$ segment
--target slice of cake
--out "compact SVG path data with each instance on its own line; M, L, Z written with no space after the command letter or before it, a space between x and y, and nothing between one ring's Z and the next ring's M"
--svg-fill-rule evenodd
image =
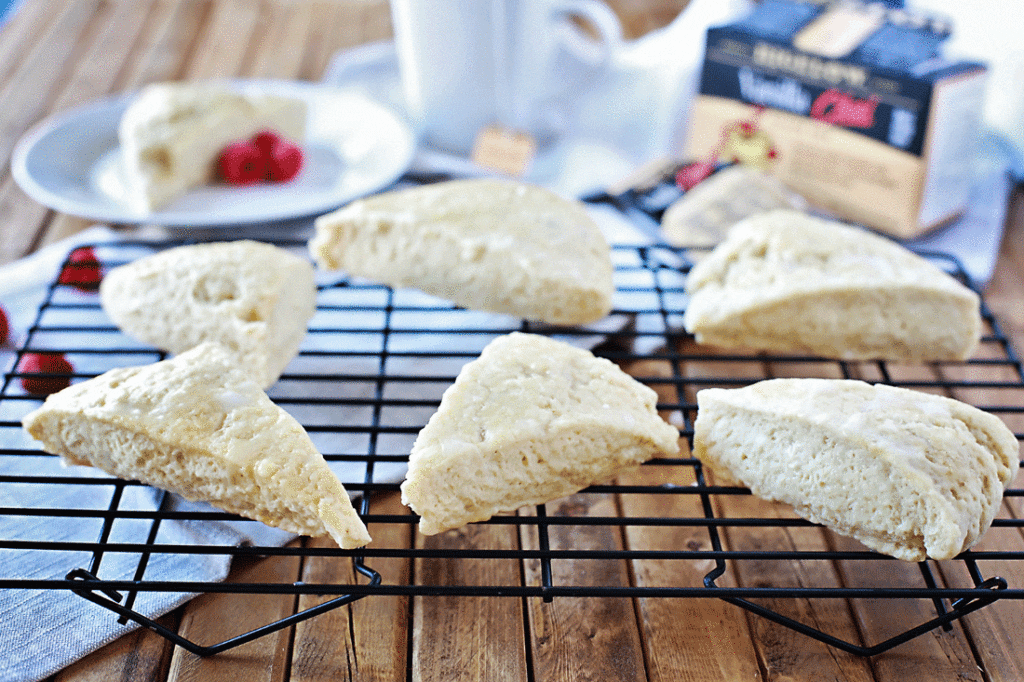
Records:
M684 326L700 343L781 352L807 353L837 359L918 362L967 359L974 353L981 336L980 300L977 294L925 259L890 240L857 228L786 209L751 216L734 226L726 240L692 268L685 283L690 300L684 316Z
M413 287L471 309L507 314L557 324L584 324L599 320L610 312L613 289L610 249L601 231L581 204L544 189L512 180L473 179L439 183L381 194L354 202L316 220L316 233L309 245L314 258L324 269L338 269L396 287Z
M317 291L311 262L274 245L246 240L181 246L169 249L110 270L100 284L100 301L105 312L127 334L171 353L180 353L208 340L224 344L264 389L273 384L297 352L315 310Z
M723 241L729 229L743 218L776 209L802 209L807 202L786 187L776 178L747 165L737 164L720 170L698 184L670 205L662 215L661 226L666 240L672 244L685 247L712 247Z
M477 359L467 364L444 394L438 410L419 433L411 452L407 477L402 486L403 502L421 515L420 532L430 535L526 506L544 503L576 492L660 454L677 454L679 432L657 415L655 392L628 375L611 362L565 343L537 335L515 333L492 340Z
M329 535L344 549L362 546L371 540L342 486L300 424L284 410L275 405L223 347L209 342L173 358L146 366L115 369L49 396L41 407L25 416L22 424L47 452L61 456L68 463L94 466L122 479L140 481L291 532L312 536Z
M294 142L301 142L305 135L307 111L304 101L270 95L247 95L231 89L228 85L214 82L165 82L148 85L141 90L122 115L118 129L123 179L128 201L133 209L142 212L154 211L188 190L210 182L215 176L216 160L223 149L230 143L246 139L263 130L271 130Z
M1006 488L1018 472L1020 452L1016 437L999 418L962 402L933 394L852 380L775 379L736 389L705 389L697 393L698 409L693 443L695 455L716 474L718 481L741 483L761 498L789 503L800 516L858 540L874 550L908 561L951 558L974 545L990 525Z

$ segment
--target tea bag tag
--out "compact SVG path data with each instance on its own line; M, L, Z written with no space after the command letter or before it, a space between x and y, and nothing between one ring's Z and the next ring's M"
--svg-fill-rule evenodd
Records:
M529 134L512 130L495 125L485 127L477 134L471 154L471 160L477 165L493 169L513 177L522 176L527 172L536 153L536 141Z

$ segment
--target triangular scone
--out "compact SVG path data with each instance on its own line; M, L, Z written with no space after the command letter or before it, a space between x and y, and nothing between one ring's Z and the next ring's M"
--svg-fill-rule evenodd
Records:
M582 349L544 337L519 332L497 338L485 347L479 358L467 364L443 395L439 408L419 433L412 449L407 477L402 485L403 501L421 516L419 531L431 535L529 505L544 503L576 492L658 455L677 454L679 433L656 413L657 394L608 361Z
M118 130L125 199L136 211L147 212L158 209L186 191L209 182L215 177L216 161L222 150L230 143L245 140L264 130L270 130L296 143L300 143L305 135L307 113L305 103L301 100L270 95L247 95L232 89L227 83L205 82L165 82L148 85L135 96L122 116Z
M1018 472L1020 452L1016 437L999 418L962 402L933 394L852 380L775 379L736 389L705 389L697 393L698 409L694 437L694 454L715 473L720 482L739 482L761 498L789 503L800 516L858 540L872 549L904 560L949 559L975 544L990 526L1006 487Z
M314 258L325 269L338 269L396 287L413 287L471 309L507 314L557 324L584 324L599 320L610 312L613 289L610 249L600 229L582 205L540 187L509 180L473 179L452 181L390 192L359 200L316 220L316 232L309 245Z
M206 341L215 341L227 346L264 389L273 384L298 351L317 303L313 264L275 245L245 240L183 246L169 249L116 268L105 274L100 286L100 301L105 312L127 334L171 353L180 353Z
M806 202L776 178L748 165L737 164L716 172L689 190L665 210L661 220L662 232L669 243L684 247L712 247L722 242L732 226L746 217L776 209L805 207Z
M692 268L685 283L690 297L683 324L698 342L727 347L740 347L777 352L807 353L837 359L918 362L967 359L974 353L981 335L980 299L976 293L926 260L891 240L857 228L785 209L752 216L731 227L728 238Z
M47 452L61 456L67 463L91 465L125 480L136 480L295 533L317 537L329 535L343 548L356 548L371 541L346 492L300 424L266 396L221 346L209 342L176 357L146 366L115 369L49 396L41 407L25 416L22 424Z

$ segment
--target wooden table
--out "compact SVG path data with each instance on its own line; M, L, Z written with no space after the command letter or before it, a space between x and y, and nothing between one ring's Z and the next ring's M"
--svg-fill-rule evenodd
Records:
M1024 680L1024 609L1020 601L1003 601L972 614L948 631L937 630L871 659L850 656L715 599L495 598L410 597L400 595L368 598L217 656L201 658L174 647L148 630L135 631L55 676L61 682L93 680L417 680L757 680ZM0 158L9 159L15 142L31 125L53 113L154 80L229 76L319 80L334 51L391 35L387 3L381 0L28 0L0 35ZM288 614L311 603L311 596L204 595L160 620L167 626L205 643ZM0 190L0 265L88 227L88 222L41 207L19 191L5 163ZM1024 347L1024 202L1015 196L996 272L984 295L1018 350ZM920 604L801 601L776 606L855 639L875 640L874 629L889 622L928 616ZM281 557L238 563L230 581L352 581L349 561L321 562ZM745 583L832 580L856 587L858 576L842 575L831 565L796 563L788 568L741 571L737 579ZM631 36L667 22L685 2L622 0L616 4ZM385 558L374 563L390 582L437 579L430 565ZM505 567L482 561L445 580L534 580L528 565L522 574L486 576ZM655 579L643 571L667 570L653 563L619 567L594 579L609 584ZM446 542L492 545L511 541L501 526L487 526ZM405 526L371 529L383 547L425 542ZM619 547L624 538L605 529L563 540L599 547ZM895 580L920 580L915 566L894 562L882 564ZM707 566L674 566L679 584L689 584L707 571ZM396 494L373 502L376 513L405 513ZM1024 586L1024 566L1008 561L1002 574L1016 587ZM596 498L603 507L579 513L613 514L629 501ZM1024 546L1019 530L1000 535L1016 552ZM1004 514L1022 516L1021 498L1007 504ZM795 541L783 534L751 540L761 543ZM680 537L672 540L699 546L703 539ZM736 505L764 504L737 497Z

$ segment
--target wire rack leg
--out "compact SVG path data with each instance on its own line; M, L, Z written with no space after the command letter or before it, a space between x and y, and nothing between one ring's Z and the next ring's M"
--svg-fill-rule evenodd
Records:
M193 654L204 657L220 653L358 600L368 595L343 595L247 632L212 645L200 645L163 626L150 618L120 603L122 595L114 591L104 590L82 589L73 590L75 594L119 615L121 622L132 621L160 635ZM363 564L361 560L357 559L354 562L355 569L370 580L370 585L379 585L382 579L379 573ZM84 569L79 568L70 572L66 578L80 581L86 584L91 581L98 581L97 577Z
M1000 577L993 577L977 585L992 591L992 595L972 598L965 598L954 601L950 610L942 609L939 616L872 646L863 646L843 640L745 599L723 596L718 598L833 647L858 656L868 657L877 655L940 627L947 628L955 621L999 599L998 591L1007 588L1007 581ZM719 589L713 582L724 573L725 568L724 561L705 576L705 587Z

